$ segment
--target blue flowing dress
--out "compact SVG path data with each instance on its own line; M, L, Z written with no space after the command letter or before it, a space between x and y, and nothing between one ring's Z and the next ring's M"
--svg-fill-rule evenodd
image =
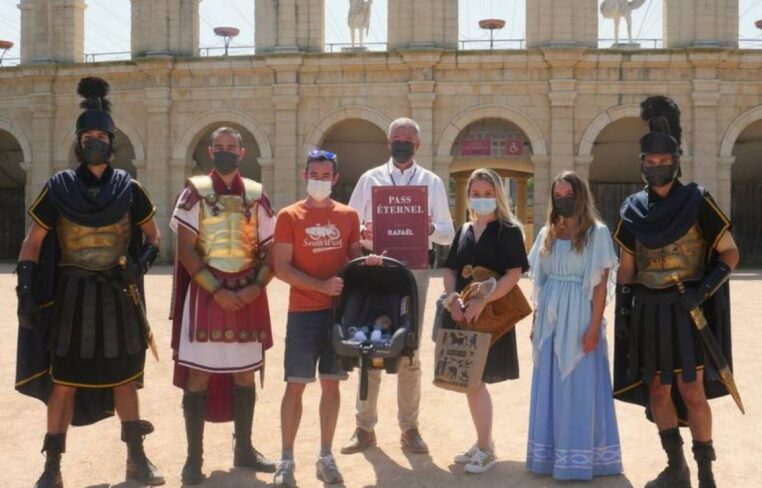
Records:
M549 254L541 253L547 229L542 228L529 255L536 313L533 341L534 366L533 370L527 454L527 467L532 472L549 475L560 480L589 480L595 476L614 475L622 473L621 449L614 406L607 348L605 321L601 326L600 340L596 349L587 354L582 351L582 341L592 317L592 294L605 269L609 269L609 289L612 289L617 259L609 231L603 223L598 223L590 229L584 252L578 253L569 240L556 239Z

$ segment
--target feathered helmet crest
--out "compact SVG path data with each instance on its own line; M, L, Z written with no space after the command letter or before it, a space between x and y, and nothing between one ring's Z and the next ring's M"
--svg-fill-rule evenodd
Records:
M109 92L109 84L101 78L97 77L87 77L80 80L77 87L77 92L83 99L79 106L84 110L77 120L76 126L77 136L85 131L95 129L102 130L110 134L112 141L116 134L116 129L110 113L111 105L110 101L106 98Z
M665 96L652 96L645 99L641 104L641 119L648 125L649 131L640 141L642 159L645 154L652 153L674 154L677 158L682 154L681 145L682 129L680 123L680 110L676 103L670 98Z

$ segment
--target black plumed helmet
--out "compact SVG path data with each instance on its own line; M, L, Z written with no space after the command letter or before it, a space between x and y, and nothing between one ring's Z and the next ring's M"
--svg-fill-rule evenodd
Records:
M83 99L79 106L84 110L77 119L76 130L78 136L84 131L96 129L109 133L112 139L116 136L116 128L110 113L111 102L106 98L109 91L109 84L103 79L96 77L87 77L80 80L77 88L77 92Z
M640 140L641 156L647 153L670 153L678 156L682 154L681 145L682 129L680 123L680 110L676 103L669 97L659 95L646 98L641 104L641 119L647 123L650 132Z

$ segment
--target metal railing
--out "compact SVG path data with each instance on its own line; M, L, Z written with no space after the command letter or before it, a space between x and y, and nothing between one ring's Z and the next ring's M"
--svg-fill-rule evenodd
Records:
M19 64L20 62L20 58L16 57L6 57L1 60L0 61L0 68L5 67L15 66Z
M324 52L329 53L342 52L342 48L351 48L353 47L351 43L325 43L324 46ZM369 51L387 51L387 42L368 42L364 43L362 47L366 48Z
M651 38L646 38L644 39L633 39L633 44L640 44L639 49L660 49L664 47L663 39ZM603 49L612 48L616 41L616 39L610 38L600 38L598 41L598 47ZM629 44L628 40L619 38L619 44L623 46Z
M762 38L752 38L750 39L739 39L739 49L762 49Z
M493 48L491 49L524 49L525 45L525 39L503 39L497 38L491 41L490 39L468 40L458 40L458 50L491 50L490 45L492 42Z
M85 53L83 62L92 63L125 60L131 59L131 52L127 51L117 52ZM526 39L493 39L494 50L525 49ZM458 40L458 50L464 51L473 50L490 50L490 39L478 40ZM207 46L199 48L199 55L203 57L223 57L225 46ZM747 49L758 50L762 49L762 38L741 38L739 42L738 49ZM255 45L247 46L229 46L230 56L249 56L255 54ZM640 44L640 49L660 49L664 47L663 39L638 39L633 41ZM342 49L351 47L351 43L325 43L323 52L330 53L341 53ZM387 42L372 42L363 44L370 51L387 51ZM0 63L0 68L20 65L20 57L4 57ZM615 39L600 38L597 46L602 49L612 48Z
M117 52L95 53L86 53L84 56L84 61L87 63L105 62L110 61L123 60L127 60L131 59L131 54L130 50L125 52Z
M225 46L212 46L210 47L200 47L199 52L201 57L206 57L225 56ZM255 55L255 46L251 45L249 46L229 46L228 51L230 56Z

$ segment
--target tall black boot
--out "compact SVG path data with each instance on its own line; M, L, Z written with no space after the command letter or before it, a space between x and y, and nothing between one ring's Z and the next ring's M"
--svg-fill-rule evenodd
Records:
M182 470L181 477L183 485L195 485L199 484L203 481L204 477L202 470L203 462L203 441L205 421L207 406L207 391L191 392L185 391L182 402L186 428L187 448L187 455L186 462Z
M144 437L154 431L153 425L149 422L142 420L136 421L128 421L122 422L122 429L121 440L127 444L128 455L126 465L126 478L136 480L143 484L154 486L164 484L165 480L162 474L151 462L147 457L144 451L143 444Z
M654 480L650 481L646 484L646 488L691 488L690 473L683 452L683 441L679 432L679 428L675 428L662 431L659 433L661 440L662 446L668 457L668 466Z
M46 456L45 469L36 483L34 488L63 488L63 483L60 468L60 463L62 455L65 451L66 433L60 434L46 434L41 452L45 452Z
M716 488L716 484L714 478L712 470L712 461L716 460L716 456L712 441L711 440L704 442L694 440L692 450L698 466L698 470L699 488Z
M259 472L274 473L276 469L275 463L269 460L254 448L251 441L254 410L256 398L255 386L245 387L234 385L233 394L233 408L235 437L234 466L252 468Z

